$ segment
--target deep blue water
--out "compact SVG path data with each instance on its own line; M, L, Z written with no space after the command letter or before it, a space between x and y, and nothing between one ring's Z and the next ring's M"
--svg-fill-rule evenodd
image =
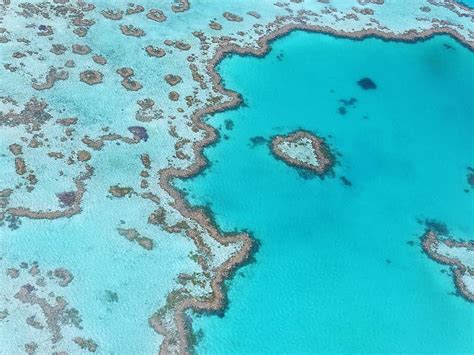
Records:
M219 69L227 87L242 93L246 106L210 117L209 123L219 128L222 138L218 144L205 151L212 165L197 178L176 183L187 192L191 204L209 204L223 230L249 229L261 243L254 263L241 269L229 284L230 305L223 318L215 316L194 317L194 329L204 334L196 349L202 354L249 353L357 352L370 353L474 353L474 307L456 294L451 277L442 271L447 269L422 254L418 239L425 229L417 219L432 218L446 223L455 237L468 238L474 237L474 191L469 189L466 179L467 167L474 166L474 54L450 38L441 36L416 44L385 42L375 39L354 41L317 34L296 32L274 43L272 52L263 59L235 56L222 62ZM333 179L305 178L295 169L274 158L266 144L252 145L251 137L266 137L299 129L307 129L326 138L334 150L340 154ZM363 77L371 78L378 87L374 90L364 90L356 84ZM339 113L340 99L358 99L343 115ZM225 120L233 120L233 130L225 129ZM343 185L340 176L346 177L353 186Z

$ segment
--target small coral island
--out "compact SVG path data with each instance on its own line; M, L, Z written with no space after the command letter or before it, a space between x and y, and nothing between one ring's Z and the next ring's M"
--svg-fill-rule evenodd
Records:
M449 265L451 268L455 284L460 295L468 301L474 302L474 241L458 241L447 237L445 231L428 227L421 239L424 252L433 260L441 264Z
M284 135L278 135L273 137L270 144L271 151L277 158L283 160L289 165L308 170L316 174L321 177L325 175L330 171L334 164L334 157L325 141L309 132L300 130Z

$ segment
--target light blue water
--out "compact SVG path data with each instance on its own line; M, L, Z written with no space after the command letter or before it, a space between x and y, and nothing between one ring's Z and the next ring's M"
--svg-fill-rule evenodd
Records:
M255 262L238 272L229 287L230 306L224 317L195 317L194 328L205 333L196 350L201 354L248 353L358 352L369 353L474 353L474 306L452 294L454 287L451 277L441 272L444 268L422 254L418 239L424 229L417 218L432 218L445 222L456 237L470 238L474 236L474 191L465 192L467 166L474 166L474 55L449 37L438 37L416 45L373 40L355 41L299 32L277 41L269 55L262 59L236 56L226 60L218 67L227 87L242 93L247 106L211 117L208 121L228 137L205 151L212 164L203 174L191 180L177 182L193 204L209 204L223 230L250 229L261 243ZM305 179L294 169L273 158L267 145L252 146L250 138L286 133L300 128L310 130L326 138L340 155L335 178ZM352 98L359 100L345 115L338 114L339 100ZM377 85L377 89L364 91L356 83L362 77L370 77ZM234 128L226 131L224 123L228 118L234 122ZM349 188L340 181L341 175L353 182Z

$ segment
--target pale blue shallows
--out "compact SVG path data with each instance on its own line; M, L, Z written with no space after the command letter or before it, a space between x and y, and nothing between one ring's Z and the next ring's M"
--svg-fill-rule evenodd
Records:
M386 42L376 39L357 41L338 39L326 35L297 32L275 42L271 53L263 59L236 56L223 61L219 68L227 87L242 93L246 106L211 117L208 121L228 137L205 151L212 165L195 179L175 183L187 192L191 204L209 204L223 230L249 229L261 243L254 263L239 270L229 285L230 305L223 318L215 316L194 317L194 329L205 333L197 346L198 354L292 353L474 353L474 305L453 294L456 290L447 269L422 254L419 239L425 229L416 219L432 218L446 223L455 237L470 239L474 238L474 190L469 188L466 178L468 166L474 166L474 54L449 37L441 36L416 44ZM301 128L325 137L339 155L334 178L306 179L295 169L274 158L266 144L253 146L250 138L286 133ZM363 77L370 77L377 85L377 90L362 90L356 82ZM340 100L353 97L358 101L343 115L339 114ZM224 120L233 120L233 130L225 130ZM345 176L353 185L345 187L340 176Z

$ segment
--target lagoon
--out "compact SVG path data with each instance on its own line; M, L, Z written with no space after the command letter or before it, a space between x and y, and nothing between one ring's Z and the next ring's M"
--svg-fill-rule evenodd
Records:
M218 225L225 231L249 229L260 243L255 262L241 269L228 284L230 305L223 318L215 316L194 317L193 327L200 337L196 351L201 354L306 353L355 353L472 353L474 346L474 307L455 293L455 288L447 268L435 263L422 253L419 239L425 228L421 220L432 219L445 223L455 238L473 239L474 233L474 192L466 182L467 166L474 166L474 54L449 37L440 36L418 43L387 42L374 38L358 41L302 32L295 32L273 43L273 50L264 58L234 56L223 61L218 68L227 88L242 93L245 106L209 118L208 122L219 130L222 139L204 152L212 164L202 174L192 179L176 182L193 205L209 205ZM327 139L338 160L334 176L323 179L305 174L273 158L267 143L273 135L286 134L300 128ZM377 89L365 90L356 82L370 77Z

